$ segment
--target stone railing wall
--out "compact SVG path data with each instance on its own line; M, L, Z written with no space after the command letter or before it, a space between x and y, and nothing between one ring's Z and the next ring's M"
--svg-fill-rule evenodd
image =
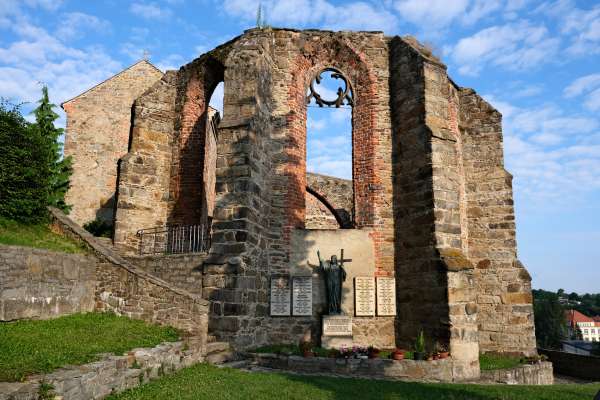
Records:
M0 400L40 399L40 381L52 386L51 393L53 397L68 400L78 400L101 399L113 393L118 393L130 388L136 387L148 381L173 372L201 360L197 352L190 350L184 350L185 346L183 342L164 343L154 348L147 348L135 349L122 356L114 355L106 355L101 360L84 365L61 368L49 374L33 376L25 382L0 382Z
M83 254L71 254L55 252L47 250L15 246L0 245L0 321L6 321L22 319L44 319L72 313L92 311L94 307L95 271L97 261L94 256Z
M99 311L112 311L120 315L125 315L131 318L139 319L152 323L171 326L181 330L186 338L202 355L205 351L208 326L208 314L209 302L196 295L175 286L146 272L128 261L108 247L97 241L94 237L71 220L59 210L51 209L54 226L63 233L83 243L93 251L99 260L96 269L95 309Z
M553 365L549 362L541 362L533 365L523 365L515 368L507 369L502 369L486 371L481 371L481 383L499 383L510 384L533 385L551 385L554 383L553 370Z
M600 381L600 357L582 355L569 353L561 351L538 349L538 352L547 356L554 366L554 370L559 374L565 375L578 378L596 381Z
M203 274L203 263L208 255L204 254L182 254L180 255L168 255L138 256L126 257L126 259L146 272L171 284L177 287L188 291L193 294L202 296Z

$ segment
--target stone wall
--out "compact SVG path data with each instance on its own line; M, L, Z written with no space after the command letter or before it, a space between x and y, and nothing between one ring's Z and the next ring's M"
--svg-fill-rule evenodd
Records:
M163 73L147 61L143 60L76 97L61 104L67 115L67 121L64 154L73 158L73 173L70 179L70 188L66 196L66 202L73 205L70 216L80 225L99 218L112 224L114 216L119 159L127 153L131 126L131 113L134 100L162 77Z
M352 180L343 179L314 173L307 173L306 177L307 181L305 229L326 229L342 227L349 228L354 226L354 205L353 184Z
M475 278L477 289L479 343L482 351L524 353L530 355L535 353L535 338L530 275L517 258L515 223L512 187L512 176L504 169L501 120L502 115L486 102L471 89L460 89L460 127L463 139L463 161L466 183L466 209L467 249L468 258L476 265Z
M574 354L561 351L539 349L540 354L546 355L552 363L555 372L558 374L569 376L582 379L591 380L596 382L600 381L600 357L594 356L587 356L578 354Z
M515 368L481 371L480 383L495 383L527 385L551 385L554 383L553 364L549 362L540 362L532 365L523 365Z
M94 310L94 291L96 282L95 271L97 261L94 256L83 254L69 254L40 249L12 246L0 245L0 321L6 321L24 319L45 319L78 312L86 312Z
M201 296L203 283L203 263L206 258L206 254L183 254L179 255L166 255L126 257L126 259L149 274L165 281L174 286L185 290L191 293Z
M251 353L250 356L262 367L308 374L335 374L339 376L346 376L362 378L370 378L406 381L435 382L459 382L479 377L466 374L462 375L454 365L455 361L451 358L441 360L427 361L402 360L398 361L389 359L344 359L313 357L309 358L262 353Z
M197 295L175 286L146 272L140 268L132 264L110 248L99 242L90 234L84 230L58 209L51 208L54 227L64 234L84 244L94 253L98 260L95 273L96 284L95 289L95 311L110 311L133 318L156 324L171 326L181 330L188 343L197 351L204 355L207 340L209 303Z
M149 381L174 372L182 368L203 360L202 354L191 350L185 350L186 345L183 341L159 344L156 348L146 348L134 349L123 355L106 355L98 361L78 366L65 367L45 375L36 375L30 378L25 382L0 382L0 400L20 400L24 399L33 400L42 398L39 393L40 381L52 386L52 395L65 400L80 400L101 399L113 394L138 386Z

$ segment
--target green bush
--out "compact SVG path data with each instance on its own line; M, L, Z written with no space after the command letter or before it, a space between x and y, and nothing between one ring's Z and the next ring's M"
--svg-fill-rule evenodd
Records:
M64 130L54 127L54 122L59 116L52 110L55 106L49 102L47 87L44 87L39 105L34 111L36 123L28 123L21 114L20 108L5 101L0 101L0 147L3 153L0 159L0 215L20 222L35 223L43 221L47 216L47 206L54 206L68 212L69 208L65 203L64 197L69 185L69 177L72 171L70 158L62 158L62 145L58 140Z
M92 234L97 237L101 237L112 238L112 226L105 221L100 219L96 219L83 225L84 229Z

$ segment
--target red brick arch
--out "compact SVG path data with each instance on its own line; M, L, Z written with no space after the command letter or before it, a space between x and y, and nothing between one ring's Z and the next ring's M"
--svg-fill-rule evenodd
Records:
M325 68L334 68L342 72L352 86L354 101L352 116L353 182L355 214L355 227L360 228L374 226L376 219L374 207L374 192L371 187L379 184L375 166L375 148L379 140L375 125L377 116L374 107L377 101L376 80L364 57L341 39L331 38L321 38L320 40L306 43L301 50L301 54L292 61L290 66L291 78L288 84L288 95L290 110L287 120L287 145L286 152L287 158L286 173L289 177L287 202L288 228L303 228L305 212L306 168L306 142L307 138L306 123L306 94L311 81L317 72Z

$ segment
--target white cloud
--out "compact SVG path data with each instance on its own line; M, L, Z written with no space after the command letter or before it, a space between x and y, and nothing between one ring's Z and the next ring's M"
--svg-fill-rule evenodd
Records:
M406 20L414 24L420 24L426 21L433 26L438 27L442 27L447 25L459 16L464 14L469 4L469 0L457 0L453 1L439 0L434 0L426 2L421 0L402 0L395 3L394 6L401 16Z
M456 64L460 65L459 72L465 75L477 75L488 64L497 66L516 71L529 69L535 67L544 62L551 60L558 50L560 40L550 37L547 29L543 26L536 26L526 21L522 21L499 26L494 26L484 29L469 37L461 39L449 52Z
M162 8L156 3L149 3L135 2L130 6L129 10L134 14L143 18L148 19L164 19L168 18L172 16L172 11L167 8Z
M109 22L92 15L79 12L74 12L72 13L68 13L62 16L60 25L56 32L56 36L62 40L71 40L76 39L82 36L86 30L92 30L98 32L106 32L110 30L111 26Z
M596 111L600 110L600 73L592 74L581 77L572 82L564 91L564 96L567 98L573 98L582 95L586 95L584 102L584 106L591 111Z
M346 3L340 6L334 5L326 0L268 0L262 1L266 22L271 25L278 26L315 27L336 30L382 30L390 32L397 30L397 19L392 13L385 9L366 2L359 1ZM236 0L226 0L223 5L225 12L230 15L248 22L254 22L256 17L258 1Z
M216 87L211 96L209 103L209 105L216 109L220 112L221 116L223 116L223 109L224 87L224 83L220 82Z

